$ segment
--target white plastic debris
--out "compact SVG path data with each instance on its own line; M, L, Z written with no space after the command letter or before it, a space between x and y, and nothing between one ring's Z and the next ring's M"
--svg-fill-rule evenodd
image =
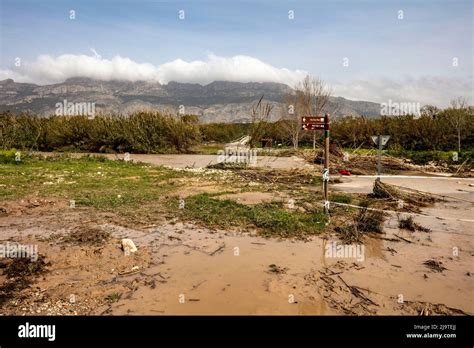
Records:
M131 239L122 239L121 244L122 242L122 248L125 253L126 254L133 253L137 251L138 250L134 243Z

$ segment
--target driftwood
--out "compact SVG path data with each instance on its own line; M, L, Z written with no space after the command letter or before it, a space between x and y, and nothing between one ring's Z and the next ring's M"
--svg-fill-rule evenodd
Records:
M225 248L225 244L222 245L217 248L217 249L210 253L210 256L213 256L218 252Z
M423 263L423 264L434 271L442 273L440 272L442 272L447 269L443 266L441 261L432 260L428 260L424 262Z
M241 170L235 171L239 176L249 181L264 183L275 184L280 184L292 186L295 185L305 185L314 184L316 175L314 173L304 170L297 169L276 171L274 170L264 170L260 169L256 170Z
M405 203L411 204L415 206L422 207L430 206L441 199L434 197L434 195L420 191L404 187L394 185L382 182L379 178L375 180L373 190L373 195L377 198L389 199L390 200L397 201L401 200Z
M349 285L344 281L342 277L338 275L338 277L341 281L350 291L354 296L359 298L363 300L364 301L376 306L380 306L374 302L366 296L360 291L358 287Z
M413 242L398 235L399 234L394 234L396 237L408 243L413 243Z

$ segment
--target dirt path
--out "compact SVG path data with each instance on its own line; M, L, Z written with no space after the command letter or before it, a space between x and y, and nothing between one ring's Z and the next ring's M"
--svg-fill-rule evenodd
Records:
M219 159L219 155L181 154L162 155L158 154L130 154L130 160L157 165L162 165L174 168L184 168L188 167L195 168L205 168L206 166L218 163ZM294 156L290 157L257 156L255 167L278 169L309 168L312 167L310 164L306 163L304 159ZM78 157L88 155L92 155L103 156L112 160L125 158L123 154L82 153L71 153L71 157ZM48 152L37 152L43 156L52 156L56 153Z

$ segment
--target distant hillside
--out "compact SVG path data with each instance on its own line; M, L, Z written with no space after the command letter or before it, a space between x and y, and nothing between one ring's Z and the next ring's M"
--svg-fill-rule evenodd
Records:
M25 83L17 83L10 79L0 81L0 111L10 110L15 113L27 111L41 115L54 114L56 109L55 105L65 99L69 102L86 102L95 103L96 112L111 112L121 114L127 114L139 110L166 110L177 112L179 105L185 106L185 113L198 115L203 123L215 122L244 122L250 120L250 112L252 105L263 95L266 100L275 106L271 116L271 120L276 120L280 117L279 113L283 96L293 90L285 84L275 83L244 83L221 81L216 81L204 86L197 84L171 82L166 85L155 82L140 81L136 82L116 81L101 81L84 78L71 78L62 83L42 86ZM380 109L380 104L364 101L353 101L340 97L332 97L330 103L329 110L335 110L335 116L360 115L375 117L379 115Z

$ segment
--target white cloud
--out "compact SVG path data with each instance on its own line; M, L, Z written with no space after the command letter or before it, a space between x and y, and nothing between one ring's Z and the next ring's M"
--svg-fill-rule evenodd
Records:
M363 100L384 103L388 103L389 99L395 102L418 102L422 105L430 104L440 107L444 107L448 106L451 100L461 96L466 98L470 103L474 103L473 88L473 76L461 78L434 76L426 76L418 78L382 79L362 80L339 82L333 83L333 91L335 96L343 96L348 99L355 100Z
M147 63L138 63L128 58L117 56L111 59L104 59L93 50L94 56L65 54L57 57L46 55L39 56L36 61L30 63L26 62L12 70L0 70L0 78L11 78L19 82L30 82L44 84L61 82L71 77L87 77L100 80L110 80L114 79L131 81L150 80L166 83L173 81L206 84L218 80L241 82L276 82L285 83L292 86L305 76L306 72L299 70L291 70L284 68L276 68L255 58L241 55L230 57L220 57L212 54L208 55L207 60L203 61L198 60L189 62L179 59L157 66Z
M281 82L293 87L308 73L302 70L291 70L284 68L278 68L249 56L239 55L231 57L221 57L210 53L205 61L197 60L188 62L181 59L177 59L157 66L147 63L138 63L128 58L116 56L111 59L102 58L92 47L93 56L67 54L56 57L48 55L41 55L33 62L22 62L21 66L6 70L0 70L0 80L11 78L18 82L29 82L41 84L58 83L72 77L87 77L100 80L153 81L158 81L165 84L171 81L205 84L219 80L242 82ZM428 76L416 78L356 80L340 82L332 81L333 95L355 100L364 100L382 103L390 100L398 102L406 102L411 101L443 107L448 105L450 100L460 96L466 97L470 103L474 102L473 93L473 76L461 78Z

